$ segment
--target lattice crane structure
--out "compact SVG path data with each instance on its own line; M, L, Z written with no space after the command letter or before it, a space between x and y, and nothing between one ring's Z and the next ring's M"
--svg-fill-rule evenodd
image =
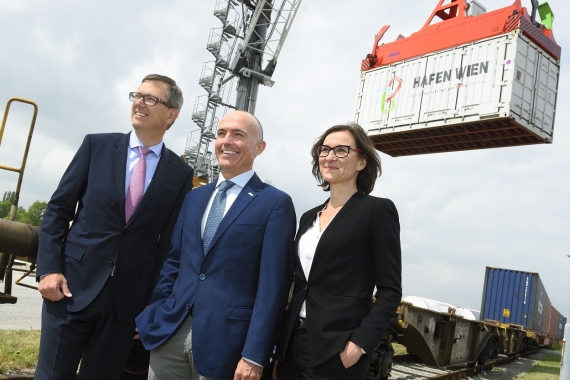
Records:
M210 146L216 135L218 122L229 109L244 110L254 114L257 98L259 83L271 87L274 83L272 79L279 55L300 4L302 0L217 0L214 14L221 22L222 26L211 29L206 49L213 55L214 60L203 63L199 83L208 93L196 98L191 119L198 125L199 129L191 132L188 137L184 154L190 164L194 167L196 176L210 182L218 176L219 170L215 157Z

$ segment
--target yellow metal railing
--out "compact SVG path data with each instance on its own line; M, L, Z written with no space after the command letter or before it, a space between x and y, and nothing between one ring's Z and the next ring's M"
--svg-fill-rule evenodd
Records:
M4 165L0 164L0 169L11 171L19 173L19 176L10 214L9 220L14 221L16 216L19 199L19 195L28 155L29 150L37 116L38 111L38 107L35 102L21 98L11 98L7 102L1 126L0 127L0 144L1 144L4 131L10 108L11 104L14 102L19 102L29 104L35 108L31 122L25 149L21 165L19 168Z

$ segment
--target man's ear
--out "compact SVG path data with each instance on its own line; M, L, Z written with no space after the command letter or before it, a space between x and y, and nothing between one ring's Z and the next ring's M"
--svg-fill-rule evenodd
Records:
M255 156L257 156L261 154L264 150L266 147L266 142L264 141L260 141L257 145L255 151Z
M178 118L180 110L175 108L171 108L169 114L168 119L167 117L166 124L169 125L170 125Z

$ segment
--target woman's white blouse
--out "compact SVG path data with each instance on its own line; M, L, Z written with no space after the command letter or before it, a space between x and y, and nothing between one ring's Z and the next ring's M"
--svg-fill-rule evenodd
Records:
M298 246L298 253L301 265L306 279L308 280L310 271L317 246L322 235L330 223L336 215L336 213L322 231L320 231L320 214L327 207L325 206L317 215L311 227L309 227L301 237ZM306 318L306 301L304 301L300 310L299 317Z

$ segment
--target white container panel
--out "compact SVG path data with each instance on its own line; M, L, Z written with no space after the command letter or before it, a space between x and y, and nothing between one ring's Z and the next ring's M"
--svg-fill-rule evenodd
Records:
M542 54L541 53L539 63L539 75L534 113L535 117L534 124L545 133L552 135L554 126L554 115L556 95L556 90L558 86L558 69L554 61L546 55Z
M395 126L410 125L418 122L418 117L421 100L408 96L401 79L403 77L411 77L416 76L425 71L425 61L421 60L413 60L402 65L393 66L389 66L380 70L375 70L361 79L362 86L361 93L365 95L359 98L361 102L366 100L367 104L361 104L360 109L363 111L357 116L356 121L362 120L366 120L373 125L378 125L381 129L392 128ZM390 97L398 95L398 101Z
M456 90L453 83L453 72L448 67L454 67L457 62L461 61L461 51L453 50L444 51L438 54L430 55L426 57L426 71L422 76L414 78L415 84L420 80L422 85L425 83L429 88L427 91L425 85L422 92L414 94L416 98L422 97L420 116L420 122L426 122L444 120L449 117L453 117L456 100ZM420 87L415 87L416 90Z
M500 99L500 92L496 90L497 81L494 75L497 73L497 49L498 45L504 45L501 40L488 40L483 42L475 44L467 48L466 61L463 65L466 70L463 83L467 86L462 88L466 92L465 105L466 109L471 110L475 114L480 114L480 106L483 104L492 104L498 110Z
M534 93L535 78L538 55L537 48L525 43L522 44L518 43L515 61L515 74L513 82L513 96L515 100L512 110L521 119L530 124L532 120L531 116L533 103Z

